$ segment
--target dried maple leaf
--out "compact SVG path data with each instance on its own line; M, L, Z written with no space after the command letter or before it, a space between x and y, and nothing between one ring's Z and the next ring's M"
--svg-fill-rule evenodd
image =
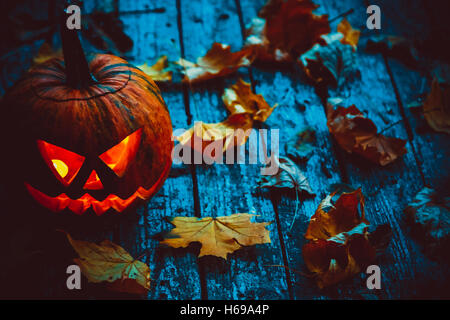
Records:
M191 62L181 58L176 63L183 68L184 77L183 81L188 82L197 82L210 79L224 76L233 73L240 67L245 67L251 64L253 57L253 53L251 49L245 48L236 52L231 52L230 46L219 43L214 43L211 49L206 54L206 55L197 59L196 63Z
M430 126L436 131L440 132L444 132L450 134L450 87L448 84L444 84L440 85L437 79L435 78L432 83L431 91L430 93L424 102L423 106L423 110L425 118Z
M415 234L421 235L425 239L425 244L429 252L433 255L437 255L448 254L448 250L450 246L450 196L447 189L443 195L430 188L426 187L419 192L418 192L414 199L404 210L407 220L416 230Z
M335 108L329 103L327 106L327 125L331 134L332 134L340 146L346 151L350 153L356 153L370 160L383 166L390 163L407 152L405 147L406 140L385 136L377 133L377 128L373 122L364 116L362 112L353 105L347 108L339 106Z
M307 179L303 173L297 166L294 162L287 158L283 157L274 157L278 170L276 174L272 175L263 175L258 182L258 187L263 188L287 188L295 190L296 198L296 206L293 219L289 230L291 230L297 218L298 210L299 197L299 193L302 191L306 192L307 194L314 195L312 190Z
M175 138L179 142L184 145L188 145L192 148L201 153L211 144L218 141L222 141L222 152L224 152L230 148L243 145L247 140L249 134L248 130L252 128L253 121L248 113L232 114L224 122L214 123L206 123L199 121L195 122L194 126ZM215 158L217 155L214 150L211 155ZM242 129L242 134L236 130Z
M135 259L121 247L108 240L102 241L99 245L85 241L75 240L67 233L67 238L74 249L78 254L80 258L75 258L74 262L79 265L83 274L87 277L88 281L93 283L108 282L108 287L112 290L123 292L139 294L146 294L150 287L150 268L144 263Z
M168 60L167 56L161 56L154 65L150 66L146 63L138 66L136 66L148 75L155 81L171 81L172 79L172 71L167 70L168 66Z
M329 33L330 29L327 15L316 15L311 12L319 6L308 0L270 0L263 8L259 15L265 20L258 18L253 20L251 25L247 31L246 47L252 47L258 60L273 61L286 61L293 60L317 43L322 43L321 35Z
M253 93L249 84L240 79L235 84L225 90L222 98L225 105L230 112L230 116L225 121L217 123L213 123L195 122L194 126L175 138L183 145L189 145L201 153L212 143L220 140L223 141L222 151L224 152L230 148L245 144L253 126L254 121L265 121L270 115L276 106L270 107L264 99L262 95L258 95ZM218 156L213 153L213 157ZM241 129L241 131L236 130Z
M261 176L258 182L258 187L263 188L270 188L274 187L279 188L288 188L296 190L297 192L304 191L311 195L315 195L312 190L306 177L298 167L293 161L285 157L274 158L277 163L278 171L275 175L265 175Z
M304 238L311 240L302 248L303 257L307 267L314 275L318 285L321 288L334 284L359 273L376 258L378 243L372 242L368 231L369 223L365 218L364 207L364 198L360 189L345 193L345 189L336 190L326 197L320 204L311 219ZM384 225L376 229L390 235L390 228Z
M50 44L46 42L45 41L39 49L37 54L33 59L33 64L39 64L51 59L56 58L62 58L62 52L61 48L57 50L54 50Z
M358 75L357 60L355 51L359 37L359 31L352 28L345 19L338 26L338 32L322 36L324 43L314 45L311 49L301 55L298 61L309 77L318 84L325 83L340 86L344 83L354 78Z
M202 246L200 251L199 256L212 255L226 259L228 254L233 252L245 246L251 246L257 244L271 243L269 232L265 227L270 224L269 222L257 223L251 222L251 218L257 215L245 213L237 213L229 216L224 216L215 218L209 217L200 218L192 217L175 217L170 221L175 227L161 243L166 244L175 248L186 247L193 242L200 242Z
M338 25L337 28L337 32L341 33L344 37L341 40L342 43L351 45L355 50L358 44L361 31L357 29L354 29L350 24L347 19L344 18Z
M276 106L272 107L267 103L261 94L256 94L251 91L251 85L240 79L233 85L229 88L225 89L222 99L227 108L231 114L246 113L252 115L252 120L265 122Z

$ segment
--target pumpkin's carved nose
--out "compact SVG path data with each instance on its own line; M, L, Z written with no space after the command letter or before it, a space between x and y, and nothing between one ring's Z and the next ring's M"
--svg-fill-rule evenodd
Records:
M103 185L95 170L93 170L90 175L85 184L83 187L83 189L90 190L98 190L103 189Z

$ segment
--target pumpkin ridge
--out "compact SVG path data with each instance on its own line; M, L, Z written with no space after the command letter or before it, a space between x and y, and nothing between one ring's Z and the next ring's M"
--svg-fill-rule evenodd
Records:
M132 76L131 67L130 69L127 65L128 76L127 80L124 82L122 86L118 88L111 91L106 92L99 94L95 94L87 97L79 98L75 98L59 99L41 95L37 90L34 83L34 78L31 84L31 88L34 94L39 98L43 100L48 100L56 102L80 101L84 101L89 100L103 96L116 93L120 91L126 87L130 81ZM105 87L107 87L101 84L96 84Z

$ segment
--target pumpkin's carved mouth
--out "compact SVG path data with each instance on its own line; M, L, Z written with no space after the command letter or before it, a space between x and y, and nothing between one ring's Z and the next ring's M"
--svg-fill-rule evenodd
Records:
M99 216L112 208L118 212L122 212L125 209L138 198L145 200L149 199L159 188L162 184L171 166L171 162L168 162L161 175L153 186L148 189L141 187L139 187L135 193L126 199L123 199L116 195L110 194L102 201L97 200L87 193L77 199L72 199L63 193L55 197L49 196L33 187L29 183L25 183L25 187L35 200L42 205L53 211L58 212L68 208L73 212L80 215L82 214L92 206L94 213Z

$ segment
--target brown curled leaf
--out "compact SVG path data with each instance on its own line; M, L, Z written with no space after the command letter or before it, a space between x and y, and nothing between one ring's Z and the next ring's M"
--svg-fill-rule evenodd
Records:
M246 67L251 64L253 57L252 58L253 53L251 49L245 48L236 52L231 52L230 46L219 43L214 43L211 49L203 57L199 57L195 63L189 61L184 59L180 58L176 63L182 67L184 75L183 81L188 82L198 82L224 76L234 72L241 67Z
M318 15L311 13L319 6L308 0L269 0L258 15L262 18L255 18L247 31L246 46L253 49L258 60L263 61L290 61L294 60L301 54L308 50L316 43L323 43L323 39L319 36L330 32L330 28L327 15Z
M378 133L377 127L370 119L366 118L362 112L355 106L345 107L339 106L335 107L329 103L327 106L327 125L331 133L342 148L349 153L356 153L370 160L383 166L392 162L406 153L406 140L392 137L387 137Z
M249 84L240 79L236 83L229 88L225 89L222 99L230 114L226 120L218 123L213 123L195 122L194 126L179 136L175 137L181 144L190 146L198 152L203 153L208 146L214 147L219 152L213 151L210 154L214 159L227 150L234 147L243 145L247 140L255 121L264 121L269 117L276 105L271 108L262 95L253 93Z
M438 80L435 78L432 83L431 91L428 96L424 102L423 106L423 110L424 116L428 123L435 131L440 132L444 132L450 134L450 84L440 84Z
M368 231L369 223L365 218L364 205L364 197L360 188L350 192L340 188L327 196L320 204L315 213L311 218L305 237L310 240L303 248L303 258L308 269L313 273L319 287L322 288L334 284L351 277L362 271L375 260L379 243L373 242ZM376 228L390 236L390 228L383 225ZM383 246L386 237L377 237L383 240Z

